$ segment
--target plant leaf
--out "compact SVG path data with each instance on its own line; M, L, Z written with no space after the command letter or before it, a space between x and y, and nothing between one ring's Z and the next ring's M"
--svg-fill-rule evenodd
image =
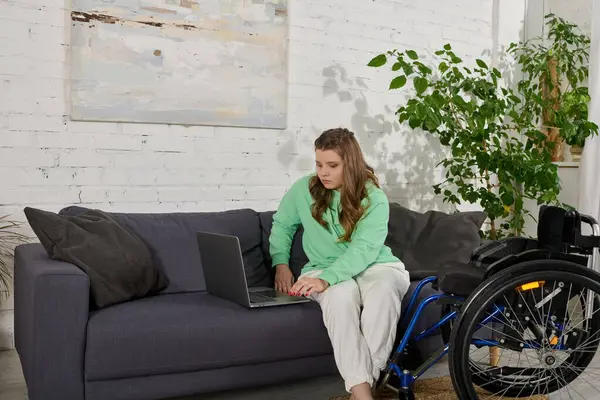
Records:
M510 95L509 98L514 102L518 104L522 102L521 101L518 97L514 95Z
M429 84L426 78L418 77L414 79L413 84L417 93L419 95L423 93L427 89Z
M417 51L411 50L407 50L409 51L406 51L407 56L413 60L417 60L419 58L416 52Z
M380 67L386 64L387 60L387 56L384 54L379 54L379 55L375 57L369 62L368 66L373 67Z
M476 61L477 65L481 68L488 69L488 67L486 63L482 60L480 59L476 59Z
M397 89L401 88L406 84L407 80L406 76L402 75L400 75L392 80L389 87L390 90L395 89Z
M501 199L504 205L508 206L512 206L514 202L514 197L512 193L510 192L505 192L501 195Z

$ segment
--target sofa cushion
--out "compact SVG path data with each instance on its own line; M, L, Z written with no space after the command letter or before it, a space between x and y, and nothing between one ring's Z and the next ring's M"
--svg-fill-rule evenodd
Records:
M451 214L438 211L429 211L422 213L408 209L396 203L390 203L390 214L388 228L389 232L386 242L394 254L402 260L411 275L411 280L419 280L429 276L434 276L445 264L468 264L473 252L481 243L480 230L487 217L487 213L478 211L468 212L458 212Z
M307 262L308 264L308 258L303 250L302 237L304 231L301 225L293 238L290 255L289 266L296 279L299 277L302 269ZM262 242L261 246L266 265L270 267L272 263L269 250L270 245L269 238L272 227L274 211L269 211L265 212L259 212L259 216L262 235Z
M241 209L220 212L180 213L110 213L137 234L147 245L153 257L155 264L162 268L168 276L170 284L162 293L172 293L202 291L206 289L196 235L199 230L233 235L239 237L246 274L249 286L272 285L272 279L265 264L261 249L261 232L257 213L249 209ZM87 209L72 205L60 211L63 215L77 215Z
M168 280L164 272L154 264L147 246L129 229L121 224L112 216L99 210L89 210L76 216L62 216L55 213L25 206L24 212L31 227L39 239L50 258L74 264L89 276L92 308L100 308L158 293L167 287Z
M318 304L314 302L278 307L271 307L250 310L206 293L168 294L122 304L92 313L88 322L85 364L85 379L89 381L161 374L166 374L213 369L330 354L332 350Z

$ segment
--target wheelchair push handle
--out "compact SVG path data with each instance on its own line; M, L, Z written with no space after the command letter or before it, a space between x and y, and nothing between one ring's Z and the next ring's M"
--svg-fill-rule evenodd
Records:
M569 230L569 240L572 244L585 250L590 256L588 260L588 268L596 272L600 272L597 258L600 246L600 226L594 217L588 215L582 214L572 210L565 213L565 225ZM587 296L586 319L592 319L594 308L594 294L588 290ZM586 223L592 228L592 235L581 235L581 223Z
M599 224L598 223L592 216L591 216L584 214L580 214L581 220L583 222L588 224L592 227Z
M600 246L600 227L596 219L589 215L582 214L575 210L565 210L558 207L544 206L540 211L540 215L538 229L538 236L542 237L547 231L556 234L560 232L561 240L564 245L577 247L585 253L595 256ZM592 232L591 236L582 234L582 223L588 224L591 228Z
M580 214L582 222L589 224L592 230L592 237L596 238L596 243L594 251L592 251L590 262L590 268L599 273L598 268L600 268L597 261L597 256L599 251L600 243L600 226L596 220L596 219L591 216L584 214Z
M592 252L592 268L595 269L598 267L596 262L596 258L600 247L600 226L596 220L596 219L589 215L584 214L580 214L581 222L588 224L592 228L592 233L591 237L595 240L592 244L595 248ZM585 236L589 238L591 236Z

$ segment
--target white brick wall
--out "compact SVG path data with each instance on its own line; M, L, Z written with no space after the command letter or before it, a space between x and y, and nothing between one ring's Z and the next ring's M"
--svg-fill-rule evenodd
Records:
M387 49L412 47L423 53L450 41L465 58L480 56L492 46L493 0L377 0L290 0L289 95L289 128L284 131L249 129L132 124L74 122L68 119L66 82L69 72L65 62L68 53L68 13L62 0L0 0L0 209L0 213L14 213L14 218L23 219L22 208L26 205L57 211L64 206L76 203L107 210L134 211L218 210L241 207L252 207L258 210L273 209L288 186L295 178L313 168L312 142L323 129L344 126L355 131L369 160L377 170L392 199L420 209L439 207L439 201L432 198L430 186L438 176L433 167L439 158L439 147L430 145L430 140L394 123L394 111L403 93L388 93L390 71L367 68L366 64L375 55ZM522 14L510 17L521 22Z

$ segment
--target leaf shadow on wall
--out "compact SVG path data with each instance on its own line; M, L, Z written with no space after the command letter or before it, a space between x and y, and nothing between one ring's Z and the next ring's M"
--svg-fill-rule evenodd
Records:
M335 64L323 69L323 97L336 96L340 103L352 103L354 108L349 127L355 134L368 161L375 170L378 176L384 180L383 188L391 202L396 202L414 210L422 212L433 209L447 211L452 211L452 207L442 202L442 198L434 194L432 185L436 183L435 178L440 175L437 165L444 155L444 151L438 140L420 131L412 130L408 125L399 123L395 114L396 109L386 105L380 113L372 114L366 93L370 91L365 79L358 77L350 77L343 66Z
M481 52L481 56L487 58L492 59L496 56L496 63L495 67L502 73L502 78L505 82L506 86L515 90L518 81L523 76L522 72L518 69L513 55L509 54L507 45L500 45L499 51L494 55L492 50L486 49Z

